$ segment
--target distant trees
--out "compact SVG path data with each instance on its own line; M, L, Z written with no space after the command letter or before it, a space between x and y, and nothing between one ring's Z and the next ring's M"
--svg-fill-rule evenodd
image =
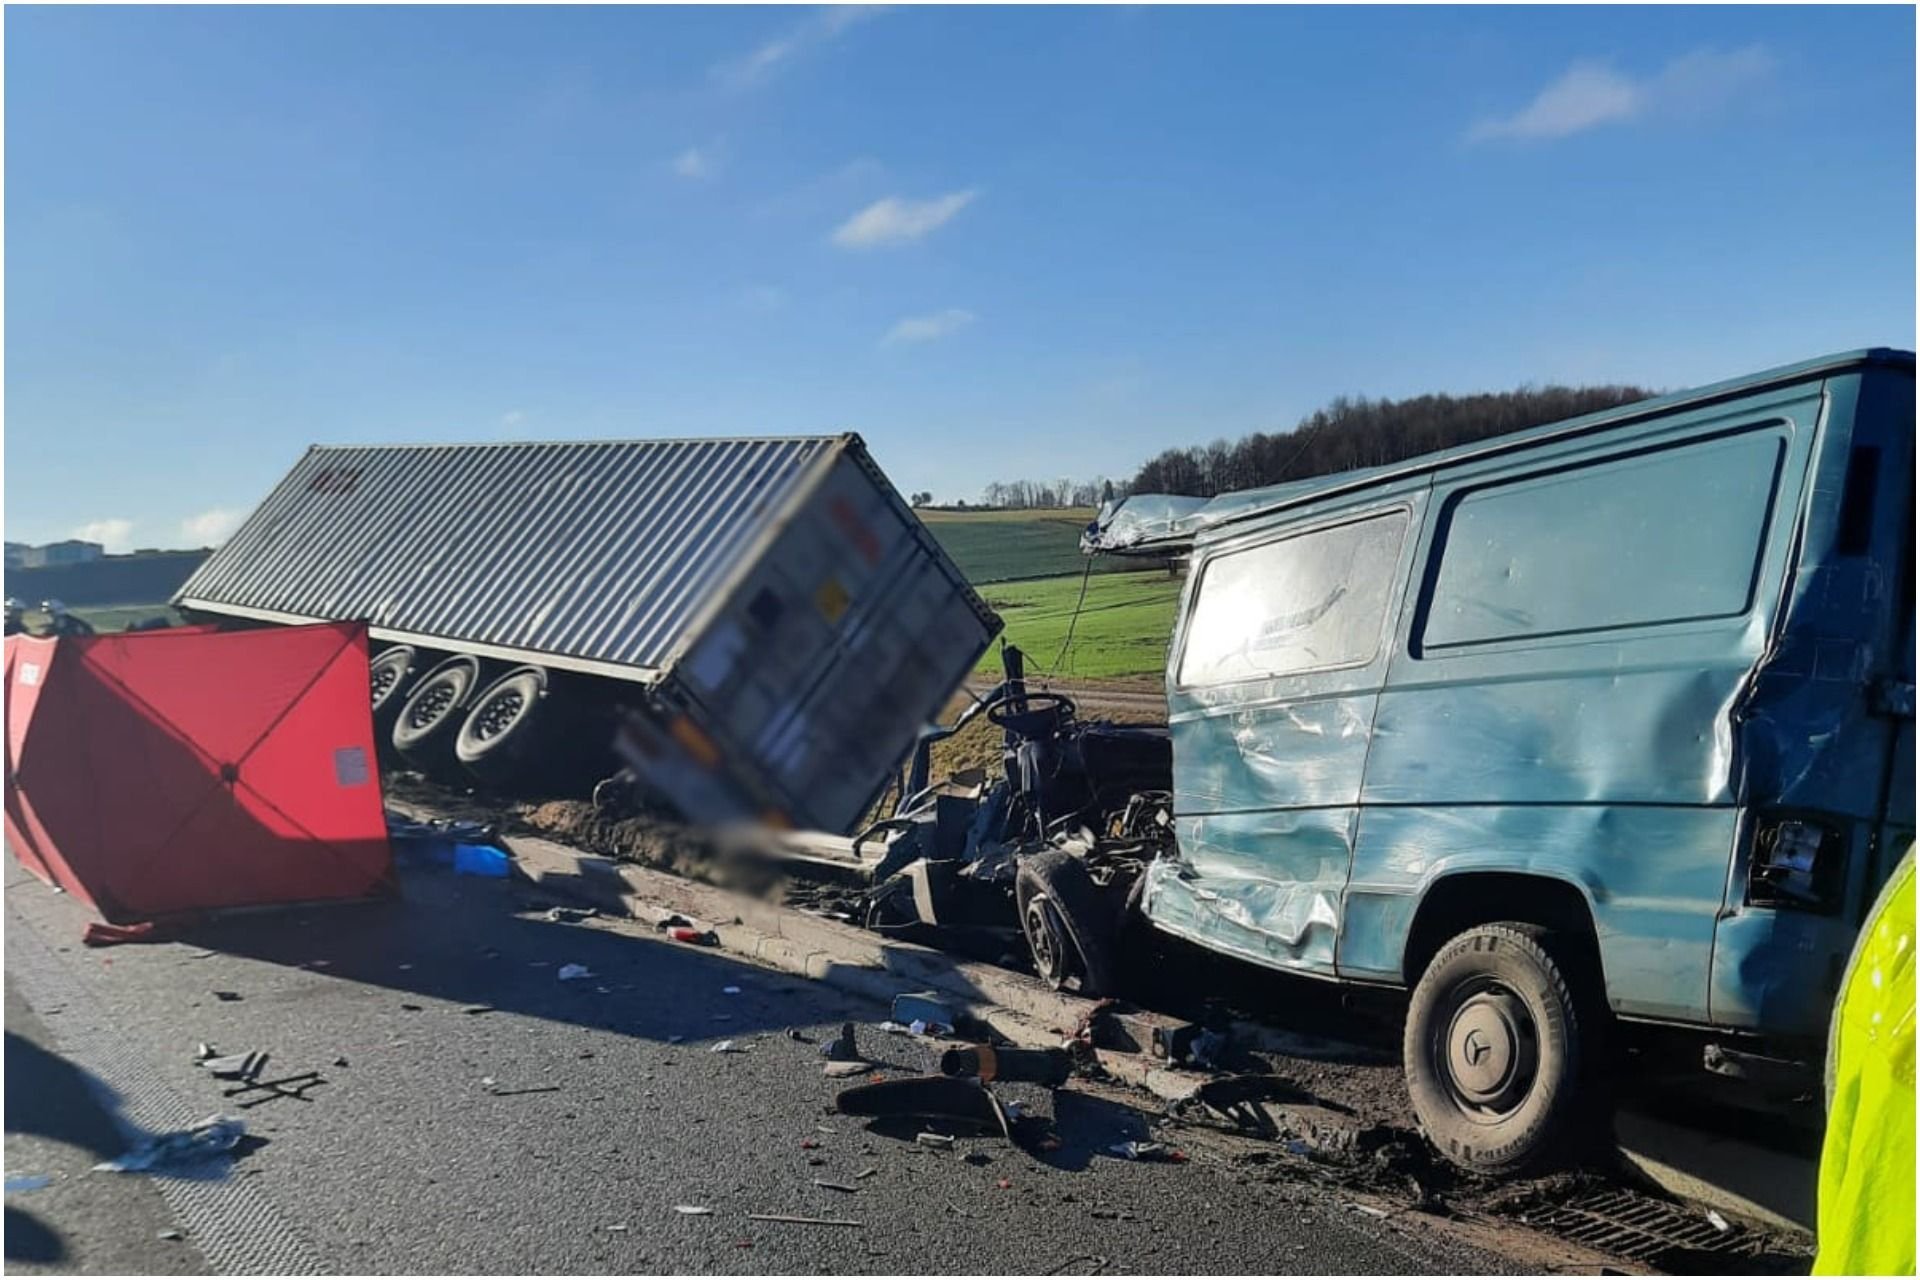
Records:
M1426 395L1399 401L1341 397L1302 419L1290 433L1253 433L1232 444L1222 438L1208 445L1166 450L1143 464L1124 491L1211 497L1221 493L1363 467L1388 464L1453 445L1475 441L1648 398L1653 392L1634 386L1551 386L1459 396Z
M980 505L991 508L1016 509L1049 509L1096 506L1113 490L1113 483L1104 477L1097 477L1090 481L1078 482L1064 478L1052 481L1022 480L990 483L984 488Z
M933 502L933 495L929 490L912 493L909 498L910 505L915 508L930 506Z

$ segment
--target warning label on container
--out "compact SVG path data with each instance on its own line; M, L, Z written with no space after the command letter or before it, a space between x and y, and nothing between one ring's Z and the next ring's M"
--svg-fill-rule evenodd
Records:
M334 752L334 763L337 784L343 789L366 785L371 779L366 752L358 746L336 748Z

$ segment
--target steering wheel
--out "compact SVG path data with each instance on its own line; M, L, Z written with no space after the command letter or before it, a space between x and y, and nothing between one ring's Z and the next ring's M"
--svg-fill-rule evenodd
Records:
M1073 700L1065 695L1051 692L1025 694L1023 699L1009 699L997 703L987 710L987 719L996 726L1023 736L1036 737L1053 731L1059 725L1073 718L1077 708Z

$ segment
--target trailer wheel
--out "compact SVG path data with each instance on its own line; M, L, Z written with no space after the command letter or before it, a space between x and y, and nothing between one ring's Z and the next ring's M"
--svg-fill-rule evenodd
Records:
M1588 1063L1594 1047L1566 967L1555 956L1556 935L1538 926L1503 921L1466 930L1444 945L1429 963L1412 995L1403 1040L1404 1069L1413 1106L1425 1134L1450 1162L1481 1173L1510 1174L1543 1164L1549 1157L1569 1154L1570 1139L1585 1129L1600 1105L1599 1095L1587 1085Z
M416 680L393 724L391 741L394 748L407 763L427 774L446 777L454 772L454 730L460 723L482 676L481 660L471 655L453 655Z
M1116 912L1093 881L1081 860L1061 850L1049 850L1020 859L1016 880L1016 895L1022 928L1039 975L1059 990L1075 983L1081 994L1092 998L1110 994L1114 987L1114 952Z
M530 666L508 671L474 698L461 724L455 746L456 759L473 775L493 785L524 781L537 763L533 756L543 740L553 736L548 730L553 717L543 705L549 694L548 675L542 668Z
M383 650L372 658L369 665L371 708L378 740L390 733L393 724L404 704L419 663L419 652L411 645L395 645Z

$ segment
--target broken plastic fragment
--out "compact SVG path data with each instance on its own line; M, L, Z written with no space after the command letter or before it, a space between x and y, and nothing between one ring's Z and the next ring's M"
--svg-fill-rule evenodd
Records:
M558 981L569 981L589 978L595 975L585 966L575 963L569 963L561 966L556 975Z
M694 1205L674 1205L675 1212L683 1215L698 1216L710 1215L714 1212L710 1207Z
M96 1171L138 1172L165 1165L180 1165L206 1160L233 1149L245 1132L245 1122L233 1117L214 1115L204 1119L193 1127L147 1138L123 1156L94 1165Z

